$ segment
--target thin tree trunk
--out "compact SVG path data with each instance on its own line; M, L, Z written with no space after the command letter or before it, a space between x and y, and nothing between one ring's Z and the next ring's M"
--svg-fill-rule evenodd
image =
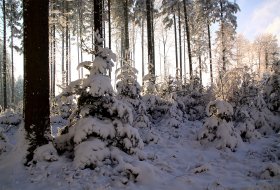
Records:
M65 72L65 84L68 85L69 83L69 77L68 73L69 69L69 28L68 23L69 25L68 11L69 13L68 1L66 1L66 22L65 37L66 45L65 43L66 49L66 55L65 53L66 60L65 67L66 65Z
M208 41L209 53L210 67L210 72L211 86L213 83L213 75L212 60L212 53L211 42L211 38L210 27L209 20L207 25L208 35Z
M123 4L124 12L124 27L125 25L124 30L124 59L126 64L128 63L129 57L129 28L128 24L129 26L128 11L128 0L124 0Z
M220 12L221 28L221 34L222 50L222 68L223 72L226 72L226 57L225 53L226 51L225 47L224 30L224 23L223 8L223 3L224 2L220 1L220 6L221 12Z
M180 5L178 2L178 17L179 33L179 58L180 62L179 60L180 66L180 77L181 81L183 79L182 76L183 78L182 72L183 68L182 67L182 46L181 39L182 41L181 36L181 16Z
M175 36L174 34L175 38L175 53L176 67L176 78L178 81L179 76L178 71L179 67L178 66L178 59L177 44L177 32L176 21L176 17L174 12L173 16L174 26L174 32Z
M54 98L55 96L55 92L56 76L56 28L54 23L53 25L53 79L52 83L54 84L52 84L53 90L52 88L53 96Z
M186 0L182 1L184 2L184 12L185 20L185 24L187 39L188 52L189 64L190 80L194 79L193 78L192 60L190 39L189 25L188 21L188 17L186 7L187 9L186 4Z
M145 60L144 53L145 53L144 50L144 42L145 44L144 39L144 26L145 22L144 18L142 18L142 22L141 35L141 40L142 44L141 42L142 50L142 85L144 85L144 81L143 79L145 74L144 70L145 72L145 62L144 58Z
M149 74L152 74L150 75L155 76L155 61L154 52L154 48L153 27L153 4L151 0L146 0L147 19L147 27L148 45L148 52ZM155 83L154 79L152 82Z
M7 104L7 62L6 55L7 57L6 46L6 4L5 0L2 1L3 15L3 88L4 104L4 110L7 109L8 105Z
M111 0L108 0L108 36L109 34L108 39L109 45L109 49L111 49ZM111 71L109 71L109 76L111 79Z
M49 143L46 134L50 134L50 122L49 117L50 113L49 96L49 25L48 21L49 13L49 0L29 0L27 1L23 1L24 31L24 103L24 109L25 129L27 133L27 137L30 142L27 155L26 164L33 159L33 152L37 147Z
M79 37L78 33L79 27L79 19L77 19L77 28L76 29L77 33L76 38L77 52L77 59L78 63L77 64L81 63L80 62L80 54L79 41ZM81 77L80 68L78 71L78 78L81 79Z
M69 31L69 56L68 60L69 68L68 74L69 80L69 84L71 81L71 34Z
M200 53L198 57L199 65L199 73L200 81L200 85L202 85L202 65L201 56Z
M14 44L14 40L13 25L11 28L11 64L12 74L11 89L12 95L11 99L11 103L14 104L15 100L14 91L14 80L15 82L14 77L14 46L13 48Z

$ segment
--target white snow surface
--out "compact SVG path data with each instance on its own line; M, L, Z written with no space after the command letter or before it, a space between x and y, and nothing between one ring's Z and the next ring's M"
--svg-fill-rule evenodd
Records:
M204 125L199 121L183 121L179 128L170 127L166 124L166 120L163 120L152 127L152 131L158 138L156 142L151 142L145 145L141 153L137 155L140 159L128 156L116 148L109 149L103 141L96 139L80 143L77 151L81 151L81 158L95 159L96 165L94 170L88 168L81 170L74 165L71 159L66 155L58 156L51 144L46 145L38 148L36 152L37 164L27 167L23 165L27 142L24 139L24 135L23 124L18 128L16 133L9 133L2 129L1 133L9 140L5 140L11 147L5 152L0 152L0 189L6 190L11 189L45 190L52 189L65 190L63 189L116 190L120 189L183 190L188 189L192 190L211 189L246 189L251 190L259 189L264 190L269 189L280 189L280 134L273 134L253 139L249 142L244 142L243 146L237 148L235 152L230 151L229 149L219 150L214 147L206 147L200 144L197 140L197 135ZM109 151L112 159L118 162L117 167L113 167L114 163L104 162L109 155ZM89 160L79 160L79 158L75 158L74 163L86 162ZM91 125L88 129L85 125L83 130L94 130ZM103 159L103 165L97 164ZM107 133L103 135L111 135L113 134Z

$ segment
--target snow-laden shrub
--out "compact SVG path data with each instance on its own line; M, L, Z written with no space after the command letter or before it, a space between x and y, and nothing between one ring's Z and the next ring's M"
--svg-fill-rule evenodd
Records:
M140 94L141 90L140 84L137 81L137 75L136 75L138 71L128 63L116 70L117 78L117 82L116 89L117 87L118 96L116 97L124 102L132 109L133 113L133 117L135 118L133 122L133 127L139 128L150 127L150 123L146 109L146 107L143 102Z
M22 119L21 115L13 111L15 110L12 109L8 109L0 115L0 124L3 124L8 126L11 125L16 126L20 123Z
M172 104L168 101L163 99L156 95L152 95L146 94L148 95L144 95L142 98L143 101L146 106L147 113L151 116L150 121L154 122L158 122L161 118L167 114L169 109L171 105Z
M243 141L249 141L252 139L260 138L261 136L261 135L255 128L254 121L250 116L247 110L242 107L236 111L235 114L235 119L238 121L236 125L236 129L237 129Z
M169 75L169 76L164 78L164 80L159 87L159 91L158 89L159 94L161 97L166 99L170 98L170 95L175 92L183 90L182 89L182 81L179 80Z
M211 99L210 90L209 91L205 91L203 87L200 83L199 77L195 76L194 75L194 79L183 85L182 90L183 91L176 92L177 95L179 100L184 103L185 108L185 112L188 116L188 120L194 121L195 120L199 120L203 119L206 115L205 110L207 103L209 103L210 99Z
M117 82L116 86L118 94L122 96L132 98L130 99L135 99L140 97L141 88L139 83L137 81L137 75L138 71L128 63L117 69L116 72L117 78Z
M268 105L268 108L272 111L276 112L280 112L280 61L276 61L273 65L273 72L266 80L263 86L264 98Z
M151 94L156 95L158 94L156 84L156 76L151 74L148 74L144 76L142 80L144 81L144 83L142 91L144 92L141 92L145 95Z
M10 146L9 140L5 133L5 129L1 127L0 128L0 157L2 153L6 152L11 149L11 144Z
M217 101L211 101L207 106L206 111L208 118L206 118L205 122L202 129L199 131L197 139L202 143L200 144L209 144L219 149L230 148L233 152L241 142L241 139L239 135L234 128L233 124L231 120L233 114L233 110L232 106L228 103L224 101L220 100L215 100Z
M255 127L261 134L265 135L272 134L275 132L279 132L280 128L280 120L279 116L273 114L268 108L266 103L263 98L261 94L260 94L256 97L255 97L251 105L246 107L250 116L254 122Z
M185 110L184 104L177 99L177 95L174 93L172 96L171 103L172 103L170 108L169 108L168 112L166 116L168 118L167 121L167 125L173 127L178 128L182 124L184 115L183 110Z
M94 168L108 163L113 164L112 150L117 149L127 155L131 155L137 153L143 146L143 142L139 135L138 130L132 127L133 117L132 110L124 103L113 96L113 90L110 79L106 74L108 70L110 70L116 57L110 49L98 46L98 50L96 53L94 62L84 62L79 66L83 66L88 69L89 69L90 73L87 78L81 80L76 83L78 85L73 89L69 89L80 95L78 99L78 108L70 117L71 123L60 131L59 135L55 140L55 144L59 152L68 151L73 154L74 163L76 168L82 169L88 167ZM96 37L99 42L103 41L96 33Z

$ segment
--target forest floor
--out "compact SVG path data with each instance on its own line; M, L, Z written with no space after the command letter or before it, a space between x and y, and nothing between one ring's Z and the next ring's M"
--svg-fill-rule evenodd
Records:
M25 154L26 146L26 142L24 136L23 123L16 127L14 126L2 131L2 139L7 139L1 143L0 162L0 190L39 189L43 190L48 189L82 189L86 190L125 189L140 189L181 190L186 189L190 190L215 189L263 189L269 189L280 190L280 134L274 134L256 139L250 142L245 142L234 152L228 149L222 150L203 146L196 140L198 131L202 126L201 121L186 121L178 128L171 128L166 126L166 121L163 120L151 129L154 141L146 144L142 152L145 158L143 161L130 160L130 164L139 170L139 175L133 180L124 181L121 177L111 175L111 166L106 166L98 167L93 170L89 169L80 170L73 167L73 162L65 156L59 156L57 161L51 162L47 162L43 161L29 167L23 166L23 158Z

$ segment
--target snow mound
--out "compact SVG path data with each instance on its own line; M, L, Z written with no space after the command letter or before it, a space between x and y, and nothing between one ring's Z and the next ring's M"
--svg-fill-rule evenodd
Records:
M260 177L261 179L265 179L276 178L280 179L280 166L276 163L268 163L265 167L263 171L261 172Z
M34 152L34 156L33 160L38 162L43 161L50 161L48 162L56 161L58 160L58 156L57 152L52 143L50 143L45 145L44 145L37 148Z

